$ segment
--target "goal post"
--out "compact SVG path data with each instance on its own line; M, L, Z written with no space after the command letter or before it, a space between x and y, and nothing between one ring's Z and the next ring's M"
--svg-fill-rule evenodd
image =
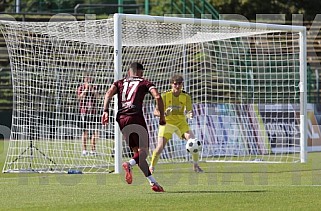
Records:
M300 132L301 136L300 141L300 161L303 163L307 162L307 55L306 51L307 47L306 44L307 40L306 35L306 30L305 28L301 28L300 33L299 45L300 51L300 82L299 86L300 94Z
M114 117L117 110L117 104L114 97L111 107L111 118L108 126L101 126L100 121L104 95L110 85L116 80L126 76L129 64L136 61L144 64L144 76L155 83L160 92L170 89L170 77L175 74L181 74L184 78L184 90L191 95L195 117L188 122L196 136L202 143L201 162L263 162L272 163L295 162L307 162L307 131L306 106L307 102L306 75L306 27L232 21L122 14L115 14L111 19L61 22L30 22L0 21L1 30L7 44L11 67L14 98L11 138L3 172L67 172L71 169L78 169L85 173L120 172L122 160L130 158L132 154L123 140ZM77 88L82 82L84 72L90 72L98 94L97 101L96 123L94 128L90 128L89 135L97 133L96 147L97 155L82 156L82 129L79 118L79 103L76 93ZM170 163L189 162L190 158L185 149L185 141L174 135L162 153L159 163ZM147 95L144 105L144 113L149 131L150 145L150 154L157 144L158 120L153 114L154 104L153 98ZM91 147L88 139L87 148Z
M121 40L122 34L122 21L119 15L115 15L114 18L114 61L115 81L119 80L122 76L122 38ZM120 133L119 128L117 124L114 124L115 140L115 173L120 173L121 164L122 158L122 137ZM114 111L118 111L118 104L114 102ZM117 97L119 96L115 96L115 102L117 102ZM116 113L114 113L114 118L116 118Z

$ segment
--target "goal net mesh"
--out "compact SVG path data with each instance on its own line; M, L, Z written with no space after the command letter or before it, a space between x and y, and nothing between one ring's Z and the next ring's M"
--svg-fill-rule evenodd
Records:
M299 33L283 30L267 30L229 26L178 23L123 19L122 24L122 65L121 76L125 77L130 63L137 61L145 65L144 77L155 83L160 92L170 89L170 77L175 74L181 74L184 78L184 90L192 96L195 118L188 120L192 130L203 145L200 155L201 161L273 162L300 162L300 111L299 70L300 62ZM78 169L86 173L103 172L112 172L115 164L114 155L115 120L111 117L108 126L102 126L100 122L103 108L104 94L114 81L114 18L103 20L72 21L64 22L27 22L1 21L1 30L5 38L10 58L14 99L11 138L3 172L33 171L38 172L65 172L71 169ZM79 102L77 98L77 89L83 80L83 74L89 70L98 93L96 119L97 125L89 129L89 136L97 130L96 155L82 156L82 129L80 125ZM161 155L159 163L190 162L190 156L185 149L185 141L174 135ZM154 102L151 96L147 96L144 105L144 111L150 135L150 153L157 146L158 118L153 115ZM131 157L131 152L124 142L122 153L123 160ZM116 113L111 108L111 116Z

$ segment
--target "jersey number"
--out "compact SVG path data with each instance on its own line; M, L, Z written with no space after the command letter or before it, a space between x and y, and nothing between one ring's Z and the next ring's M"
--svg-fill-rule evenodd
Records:
M140 81L133 81L127 82L127 81L123 83L124 87L122 94L122 102L128 101L130 100L138 85ZM127 93L127 91L128 92L128 96ZM127 98L126 96L127 95Z

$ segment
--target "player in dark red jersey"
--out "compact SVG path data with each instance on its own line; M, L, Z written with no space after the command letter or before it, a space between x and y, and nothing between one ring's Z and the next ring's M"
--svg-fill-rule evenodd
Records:
M79 102L79 107L81 118L80 123L81 123L80 127L83 129L82 136L82 146L83 150L82 155L87 155L87 139L89 139L89 130L91 133L91 149L90 154L95 156L96 152L97 127L99 120L97 122L97 112L96 108L97 100L98 96L97 87L92 84L92 79L89 73L84 73L84 82L77 89L77 95Z
M162 125L166 124L164 113L164 105L161 96L153 83L143 78L142 79L143 71L143 65L139 63L135 62L130 65L127 77L113 83L106 93L104 103L104 111L102 117L102 124L108 124L109 112L109 105L112 98L116 93L118 97L118 110L116 119L127 143L134 153L133 157L128 162L124 162L122 165L125 172L125 178L128 184L132 184L132 167L137 164L149 182L153 190L157 192L164 192L163 188L158 184L153 176L152 176L146 159L148 155L149 142L148 131L142 108L144 98L147 93L149 93L153 96L160 111L160 117L159 124Z

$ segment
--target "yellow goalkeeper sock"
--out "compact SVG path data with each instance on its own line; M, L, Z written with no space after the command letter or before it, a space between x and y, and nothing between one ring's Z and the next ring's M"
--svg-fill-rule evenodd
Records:
M151 164L151 166L154 166L152 167L156 166L157 163L159 159L159 155L157 155L155 151L154 151L152 155Z
M192 157L194 164L196 161L196 164L199 160L199 154L197 153L193 154L192 153Z

